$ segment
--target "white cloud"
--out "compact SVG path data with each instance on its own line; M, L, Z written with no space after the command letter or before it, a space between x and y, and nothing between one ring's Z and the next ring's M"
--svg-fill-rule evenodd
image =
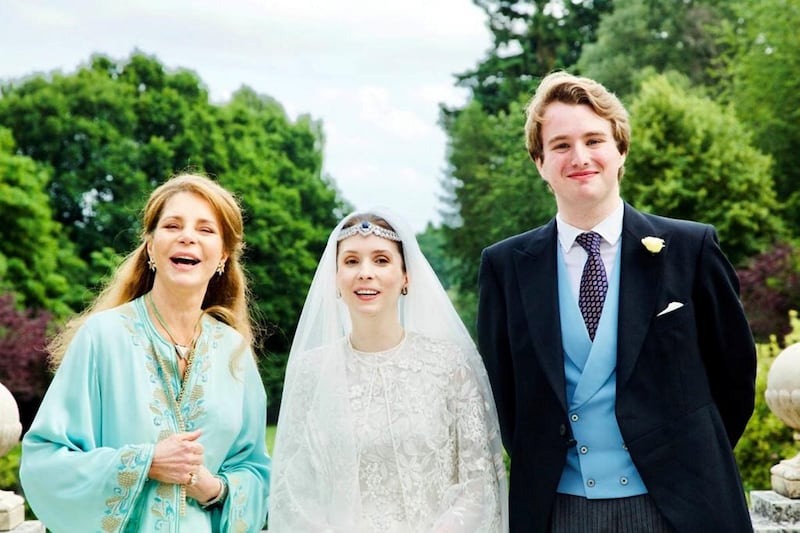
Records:
M422 230L431 219L420 215L424 213L437 213L440 208L438 198L435 194L418 194L419 190L432 190L438 188L438 176L423 174L417 169L410 167L393 168L366 164L358 164L351 166L346 166L342 169L347 177L342 185L351 191L351 201L359 211L380 206L387 206L406 218L415 229ZM397 198L411 197L416 209L410 209L406 206L398 205Z
M395 139L400 140L417 140L422 141L436 134L435 126L411 110L400 107L392 101L389 89L368 86L360 89L357 96L359 103L360 117L365 123L373 126Z
M424 85L419 87L417 97L427 105L434 105L445 104L449 106L459 106L463 105L467 102L470 92L466 89L458 87L452 84L438 84L436 85Z

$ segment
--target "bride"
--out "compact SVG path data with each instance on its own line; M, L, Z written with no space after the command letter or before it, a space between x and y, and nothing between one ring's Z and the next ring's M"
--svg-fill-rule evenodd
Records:
M346 217L331 234L306 299L289 358L274 450L269 515L269 533L299 532L507 532L506 478L496 412L484 367L472 341L411 232L396 216L382 209Z

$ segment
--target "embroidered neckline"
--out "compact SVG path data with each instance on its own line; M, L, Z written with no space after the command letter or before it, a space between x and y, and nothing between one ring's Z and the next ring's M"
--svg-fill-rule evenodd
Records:
M405 345L408 335L406 331L403 331L403 334L400 340L396 345L385 350L377 351L364 351L354 348L349 335L346 338L346 345L349 351L360 357L381 357L381 358L390 356L399 351Z

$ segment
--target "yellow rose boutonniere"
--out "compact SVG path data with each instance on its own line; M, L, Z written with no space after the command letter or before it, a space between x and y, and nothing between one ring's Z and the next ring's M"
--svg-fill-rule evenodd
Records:
M660 238L652 236L648 236L641 239L641 242L647 250L653 254L657 254L663 249L665 245L665 241Z

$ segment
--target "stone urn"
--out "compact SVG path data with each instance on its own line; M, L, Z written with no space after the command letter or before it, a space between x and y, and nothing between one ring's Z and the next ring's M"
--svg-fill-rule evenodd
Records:
M19 412L17 404L14 398L5 386L0 383L0 458L9 452L19 441L22 429L19 416Z
M19 418L19 412L17 404L14 398L5 386L0 383L0 458L4 455L19 442L22 429ZM0 531L8 531L16 529L24 520L24 499L12 492L0 490Z
M771 411L783 422L795 431L794 437L796 441L800 441L800 342L789 346L780 353L773 362L768 373L765 396L766 402ZM791 498L800 498L800 453L792 458L782 460L770 469L772 489L779 494Z

